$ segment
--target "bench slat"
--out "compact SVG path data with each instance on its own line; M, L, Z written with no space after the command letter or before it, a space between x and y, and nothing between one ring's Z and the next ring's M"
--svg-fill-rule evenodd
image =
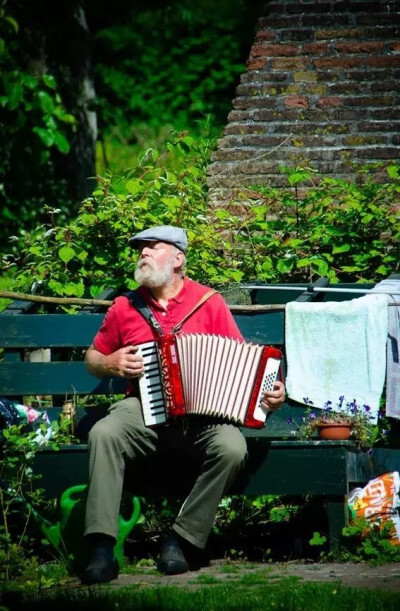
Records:
M373 467L369 455L356 452L348 442L285 442L248 439L249 457L245 470L237 480L231 492L237 494L257 495L261 494L294 495L302 495L313 494L325 496L347 495L350 487L368 481L373 475ZM157 494L161 496L179 496L180 491L185 489L194 476L196 465L187 457L182 461L182 455L172 454L164 454L162 465L157 459L146 461L146 470L136 469L126 483L135 494L140 495ZM39 487L44 487L49 497L57 497L66 487L79 483L87 483L88 463L87 447L83 445L65 447L56 452L44 448L35 456L35 472L44 476L38 482Z
M276 346L280 346L284 344L284 313L281 311L277 312L249 313L235 313L234 318L238 326L246 341L263 344L270 344Z
M0 316L0 343L3 348L26 348L30 349L45 348L85 348L91 343L104 318L104 314L49 314L45 315L35 314L16 316ZM284 312L273 312L235 313L234 317L242 333L247 341L280 345L284 343Z
M304 443L294 441L290 442L271 441L267 447L265 439L254 439L248 439L249 457L245 473L246 480L239 482L239 489L250 495L265 494L265 490L272 494L285 494L290 489L290 494L297 495L312 494L323 495L327 493L333 495L349 493L349 483L357 484L366 481L372 473L371 462L367 454L359 454L348 444L337 445L331 442L320 443L319 441ZM357 462L348 457L356 452L358 457Z
M0 315L0 345L4 348L29 348L33 349L40 348L63 347L67 348L86 347L90 344L104 317L104 314L80 314L75 315L61 314L25 314L27 315L10 316Z
M46 395L79 394L119 394L125 392L125 382L122 378L100 380L90 375L86 370L84 362L80 361L71 361L67 362L56 362L32 363L28 362L20 363L0 363L0 387L2 396Z

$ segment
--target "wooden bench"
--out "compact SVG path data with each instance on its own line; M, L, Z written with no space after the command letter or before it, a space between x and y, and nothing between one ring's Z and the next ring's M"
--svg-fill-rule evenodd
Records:
M76 314L52 313L35 313L35 305L26 301L15 302L0 314L0 346L3 350L3 359L0 363L0 396L24 401L28 397L44 396L53 398L53 407L45 407L51 418L57 418L64 399L72 399L77 402L84 397L92 396L94 404L98 395L107 395L112 402L114 394L123 393L123 380L115 379L99 381L86 371L83 361L84 351L91 342L104 317L104 311L86 308ZM323 498L329 526L329 542L331 549L338 544L347 515L347 495L353 487L364 484L378 473L386 471L382 458L378 470L367 453L357 450L353 443L346 441L302 441L297 439L287 421L289 417L298 419L302 412L302 407L289 402L269 418L266 427L261 430L243 429L249 447L249 457L246 468L231 492L237 494L258 495L266 494L292 496L317 495ZM245 338L250 341L278 346L284 351L284 303L294 299L303 301L323 298L304 285L304 291L270 292L255 289L250 292L255 306L231 306L235 318ZM36 455L35 470L43 475L40 484L50 498L58 497L67 487L87 482L87 450L85 432L102 412L94 407L87 407L78 411L82 440L55 451L45 447ZM138 468L132 485L135 495L142 496L158 493L164 496L184 494L188 485L187 461L171 457L176 462L171 472L179 468L180 478L165 478L168 462L163 461L163 469L149 463L144 470ZM42 362L27 361L29 353L40 349L51 349L51 360ZM268 309L268 303L282 304L281 308ZM317 285L327 285L327 280L320 280Z

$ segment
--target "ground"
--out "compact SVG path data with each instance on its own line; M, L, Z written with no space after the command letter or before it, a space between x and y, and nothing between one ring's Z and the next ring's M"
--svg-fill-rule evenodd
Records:
M340 582L346 586L389 590L400 592L400 564L387 564L379 566L373 566L361 563L313 563L295 561L291 562L266 564L262 563L236 563L229 565L224 560L212 560L210 566L197 571L175 576L161 576L148 569L141 568L141 572L133 575L122 573L117 580L110 583L114 586L125 586L133 584L141 584L149 586L167 585L196 587L196 585L212 580L217 580L223 582L228 580L232 581L240 578L244 572L262 575L267 579L276 582L280 579L292 576L298 577L300 581Z

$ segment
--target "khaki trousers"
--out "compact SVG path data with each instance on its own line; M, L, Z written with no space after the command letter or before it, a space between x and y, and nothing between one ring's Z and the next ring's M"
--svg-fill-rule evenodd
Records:
M201 461L201 470L173 525L173 529L192 544L200 548L204 548L213 524L219 503L223 495L228 489L243 466L247 453L246 441L238 428L231 424L209 422L209 418L193 417L186 418L185 426L164 426L149 428L144 425L140 403L137 398L126 398L110 407L107 416L96 423L89 433L89 483L86 509L85 534L102 533L116 538L118 530L118 519L126 466L131 467L136 458L150 456L157 452L170 448L180 448Z

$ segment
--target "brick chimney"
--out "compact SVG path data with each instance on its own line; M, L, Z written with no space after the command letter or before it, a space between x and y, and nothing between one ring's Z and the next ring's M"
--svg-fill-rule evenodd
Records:
M372 0L356 1L282 0L267 3L259 23L254 43L251 48L246 71L241 77L227 125L209 167L209 184L211 192L224 198L236 187L258 184L284 185L287 179L279 173L279 166L307 165L326 175L354 179L356 167L400 158L400 0Z

